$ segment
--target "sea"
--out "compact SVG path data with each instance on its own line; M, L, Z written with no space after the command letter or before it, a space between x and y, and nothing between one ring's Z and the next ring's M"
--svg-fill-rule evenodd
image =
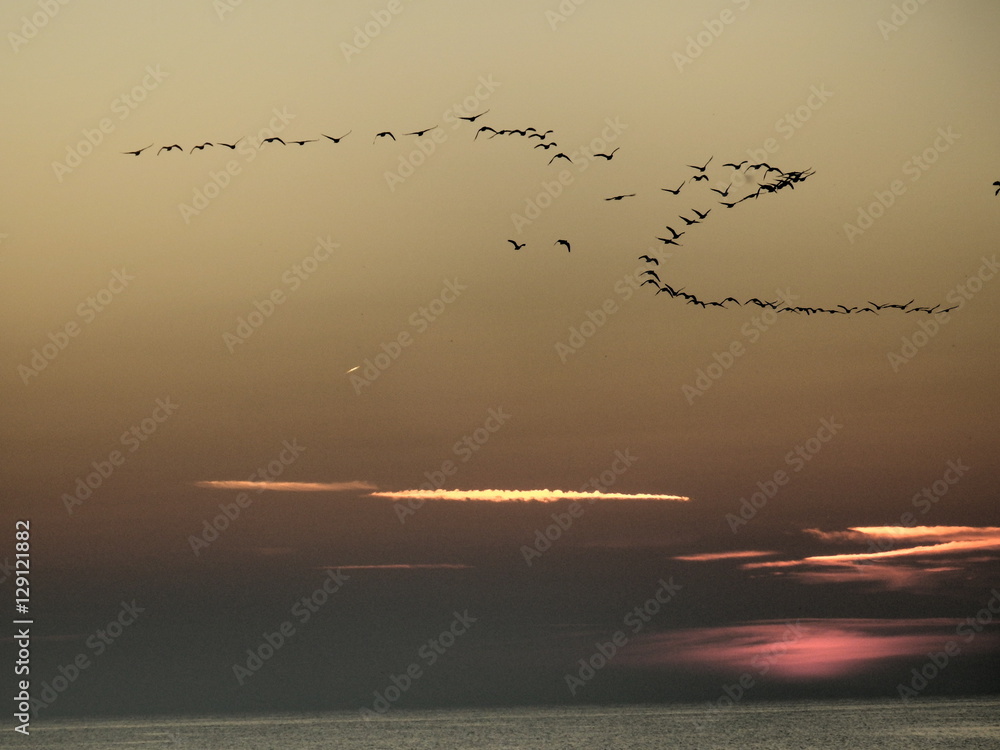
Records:
M176 750L300 750L326 748L342 750L465 750L510 750L528 748L591 750L713 750L847 750L1000 749L1000 696L962 699L925 699L910 701L816 701L740 704L710 713L696 705L652 705L430 710L392 710L377 719L365 721L356 711L302 714L94 719L51 719L32 724L27 738L5 725L0 747L102 750L172 748Z

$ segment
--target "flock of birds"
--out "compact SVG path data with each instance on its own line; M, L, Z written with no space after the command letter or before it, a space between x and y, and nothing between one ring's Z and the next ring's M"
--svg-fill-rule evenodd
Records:
M754 305L780 312L841 315L867 313L878 314L883 310L898 310L909 313L943 314L955 308L940 309L940 304L930 307L913 305L914 300L901 304L867 302L867 306L849 306L841 304L833 308L787 305L781 300L768 301L755 297L740 301L731 296L721 300L703 300L683 288L677 289L661 280L656 270L650 269L641 274L649 277L641 285L652 284L658 288L656 294L665 293L672 298L684 299L687 303L702 307L726 307L730 303L738 305ZM731 169L729 185L723 189L709 188L722 199L716 202L729 210L742 203L795 186L814 174L814 170L785 171L765 162L755 163L745 160L721 165ZM533 142L532 150L541 149L546 155L550 149L558 148L558 143L550 138L554 131L534 128L496 128L483 124L474 132L473 141L484 135L487 139L516 136ZM669 225L664 226L671 236L655 238L665 245L682 246L678 241L692 227L705 221L714 208L699 209L690 208L691 216L679 214L678 219L683 222L683 231L678 231ZM262 139L257 148L272 144L305 146L325 139L336 145L354 132L350 130L336 137L320 132L319 137L295 140L273 136ZM707 170L714 159L713 155L703 164L686 165L694 172L675 188L661 187L662 191L678 197L685 185L709 181ZM231 142L203 142L186 149L188 154L216 146L235 150L246 136ZM737 199L730 194L736 184L733 178L738 171L752 177L739 182L751 186L751 191ZM403 133L400 137L421 137L442 126L432 126ZM617 147L607 153L588 154L592 158L610 162L621 149ZM563 151L557 151L548 160L548 166L560 160L573 164L572 158ZM398 141L394 132L386 130L375 133L372 144L384 139ZM179 143L160 146L155 155L185 150ZM603 198L609 203L636 197L638 193L624 193ZM491 110L487 109L477 114L457 118L472 124ZM153 147L155 143L122 154L139 156ZM645 254L638 259L658 267L660 263L658 258ZM558 239L553 244L571 252L571 243L565 239ZM514 250L522 250L528 243L508 239ZM997 188L996 195L1000 195L1000 179L993 184ZM775 180L770 180L771 173L777 173Z

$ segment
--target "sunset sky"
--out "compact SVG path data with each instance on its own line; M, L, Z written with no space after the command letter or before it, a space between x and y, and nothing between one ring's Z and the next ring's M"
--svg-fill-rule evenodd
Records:
M899 698L1000 691L997 464L1000 171L1000 8L995 2L528 2L141 0L84 3L11 0L0 13L4 130L0 200L4 485L1 589L11 602L14 521L31 522L32 688L39 692L82 654L88 665L38 715L332 709L465 705L733 699L837 695ZM780 173L808 175L792 185L739 202ZM776 312L750 301L839 310L844 314ZM648 271L673 289L724 305L703 307L663 292ZM923 689L910 683L940 653L948 657ZM265 644L278 647L253 669Z

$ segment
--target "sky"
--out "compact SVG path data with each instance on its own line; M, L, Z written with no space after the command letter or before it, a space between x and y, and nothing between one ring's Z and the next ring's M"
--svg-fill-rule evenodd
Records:
M505 4L199 0L66 3L13 0L0 13L0 84L6 96L0 191L0 304L3 466L3 596L15 606L15 522L30 527L31 688L35 721L62 715L348 709L376 719L399 707L693 701L710 716L741 700L837 696L914 700L1000 690L996 410L1000 146L997 141L1000 9L992 2L509 2ZM4 637L5 663L15 664L17 645Z

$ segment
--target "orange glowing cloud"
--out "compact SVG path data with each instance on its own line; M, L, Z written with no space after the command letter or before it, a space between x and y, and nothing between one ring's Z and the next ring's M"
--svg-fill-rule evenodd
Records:
M929 652L941 651L949 640L954 640L960 621L940 618L914 620L844 619L753 622L730 626L693 629L639 636L616 659L617 664L641 668L682 667L728 674L743 672L789 681L805 681L862 675L883 662L923 658ZM992 649L997 641L996 634L982 633L970 645L962 644L962 653Z
M321 492L377 489L376 485L366 481L356 481L325 483L303 482L245 481L223 480L219 481L203 481L195 482L195 486L214 489L252 490L257 491L312 492Z
M708 562L735 559L740 559L771 556L779 553L772 551L766 551L749 550L745 551L738 551L706 553L678 556L671 559L689 562Z
M613 500L653 501L665 501L685 502L691 499L684 496L658 494L642 494L566 491L560 490L497 490L493 489L481 490L433 490L411 489L412 490L371 492L368 496L396 499L416 499L430 501L474 501L497 502L555 502L563 500L584 500L591 502Z

